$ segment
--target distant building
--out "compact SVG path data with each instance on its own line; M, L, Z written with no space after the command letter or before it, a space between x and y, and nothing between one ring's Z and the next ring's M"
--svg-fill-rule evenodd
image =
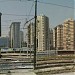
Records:
M75 50L75 21L72 19L68 19L70 20L66 20L63 25L63 44L64 50Z
M51 50L55 49L53 47L53 31L54 30L50 29L49 36L50 43L49 44L50 50Z
M55 27L53 31L53 44L54 48L58 50L62 50L63 48L63 25L59 25Z
M10 47L13 48L20 48L21 44L20 46L21 42L20 44L20 22L12 22L11 26L10 27Z
M7 37L0 37L0 48L9 48L9 38Z
M31 48L33 47L34 43L34 23L30 23L28 27L28 35L27 33L28 39L28 47Z
M22 47L27 47L27 42L23 41L22 43Z
M43 15L44 16L37 16L37 20L36 33L36 46L37 44L36 48L37 46L37 51L42 51L49 50L49 18ZM29 46L33 47L34 45L34 32L35 34L34 29L34 23L30 23L28 27L28 46Z
M47 16L43 15L41 16L37 16L37 29L36 27L37 31L37 34L36 32L37 38L36 36L37 40L37 49L38 51L42 51L49 50L49 18Z
M20 38L21 48L24 42L24 35L23 31L20 31Z
M8 38L9 36L9 48L11 48L11 35L10 30L8 34L9 34Z

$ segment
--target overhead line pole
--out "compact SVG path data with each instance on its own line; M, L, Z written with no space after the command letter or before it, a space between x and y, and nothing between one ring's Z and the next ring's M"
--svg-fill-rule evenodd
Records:
M37 17L37 0L35 0L35 26L34 27L35 31L34 35L35 33L34 38L34 71L36 68L36 29L37 21L36 23Z
M0 38L1 36L1 17L2 13L0 11ZM0 59L2 55L1 54L1 47L0 50Z
M1 36L1 17L2 13L0 13L0 38Z
M36 31L37 19L37 0L35 0L35 17L25 23L25 24L29 22L30 21L35 18L35 19L34 32L35 32L34 35L34 71L36 68ZM32 0L27 0L30 1Z

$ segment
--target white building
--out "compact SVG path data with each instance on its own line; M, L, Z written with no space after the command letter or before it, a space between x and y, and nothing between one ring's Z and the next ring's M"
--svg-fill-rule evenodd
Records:
M36 45L37 48L37 51L42 51L49 50L49 21L48 17L47 17L43 15L44 16L37 16L37 20L36 33L36 41L37 45L36 43L37 47ZM30 23L28 27L28 45L29 43L32 47L34 44L34 32L35 34L34 30L34 26L35 24L34 23Z
M37 49L38 51L42 51L49 50L49 18L47 16L43 15L44 16L37 16L37 26L36 30L37 28L37 34L36 32L37 36Z
M20 44L20 22L12 22L11 26L10 27L10 40L11 48L20 48L21 44L20 46L21 42Z

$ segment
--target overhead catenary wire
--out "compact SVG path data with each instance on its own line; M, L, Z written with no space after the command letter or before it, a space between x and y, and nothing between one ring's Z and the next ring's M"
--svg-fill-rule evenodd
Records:
M68 6L60 5L62 4L51 3L40 1L38 1L36 2L41 3L51 5L58 6L66 8L75 9L75 8ZM30 16L35 16L33 15L23 15L11 14L2 14L2 15L6 16L4 15L13 16L25 16L29 17ZM11 0L12 1L21 1L22 3L22 0ZM22 20L24 19L16 19L17 20ZM26 18L24 18L25 21ZM9 1L10 1L10 0L6 0ZM8 20L11 21L13 20ZM32 9L32 8L31 7L31 9ZM31 14L31 11L30 12ZM14 20L15 20L15 19L14 19Z
M9 16L16 16L20 17L21 15L21 17L28 16L26 17L31 16L35 16L33 15L23 15L11 14L2 14L2 15L6 16L4 15ZM14 19L2 20L2 22L10 22L15 20L19 20L22 21L27 19L25 18L17 18L19 19Z
M18 21L25 21L26 19L27 18L22 18L20 19L14 19L2 20L2 22L7 22ZM27 21L26 22L25 24L27 24L28 21L31 21L34 17L33 18Z
M34 6L34 2L33 2L30 10L28 15L30 15L33 7ZM29 19L29 16L26 18Z
M33 15L21 15L15 14L11 14L7 13L9 14L1 14L5 16L5 15L10 16L35 16Z
M47 4L52 5L63 7L70 8L71 9L75 9L74 7L67 6L59 4L46 2L40 1L36 1L39 3ZM18 1L22 2L31 1L35 1L33 0L1 0L0 2L4 2L11 1Z
M4 2L15 1L23 1L21 0L0 0L0 2Z
M1 14L5 16L27 16L27 19L29 19L29 16L34 16L34 15L30 15L30 14L34 5L34 2L32 3L31 9L30 8L29 15L17 15L17 14ZM23 19L14 19L14 20L26 20L26 18L23 18ZM12 21L12 20L5 20L5 21ZM30 0L30 1L33 1L33 0ZM17 0L18 2L19 0ZM21 2L22 0L20 0ZM16 1L16 0L13 0ZM28 1L26 0L26 1ZM9 0L10 1L10 0ZM12 1L12 0L11 1Z
M36 1L39 3L48 4L58 6L69 8L75 9L72 7L66 6L53 3L51 3L40 1ZM15 16L27 16L30 17L28 16L33 16L35 15L30 15L32 9L33 5L34 4L32 4L29 14L29 15L23 15L11 14L2 14L2 15ZM28 0L0 0L3 1L26 1ZM22 18L24 19L13 19L16 20L25 20L27 18ZM28 1L33 1L34 0L30 0ZM11 20L6 20L9 21L13 21Z
M26 18L26 23L24 24L23 30L25 26L30 21L34 19L33 17L32 19L28 20L29 19L29 16ZM34 2L33 2L28 15L30 15L31 14L31 12L34 5ZM28 21L27 21L28 20Z
M27 18L24 18L20 19L16 19L6 20L2 20L2 22L9 22L17 20L18 22L18 20L21 21L25 20Z
M1 3L6 2L8 2L13 1L11 2L15 1L24 2L31 1L35 1L33 0L0 0Z
M32 20L36 18L34 17L29 20L25 22L27 23L24 24L23 30L25 26L25 25L31 21Z
M4 0L6 1L3 0L1 1L0 2L1 3L10 2L10 0ZM11 1L16 1L14 0L13 0Z
M67 8L74 9L75 9L74 7L67 6L59 4L51 3L39 1L36 2L45 4L58 6Z

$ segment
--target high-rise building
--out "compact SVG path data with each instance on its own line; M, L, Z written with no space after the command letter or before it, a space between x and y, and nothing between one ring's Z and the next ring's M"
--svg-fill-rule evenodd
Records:
M38 51L42 51L49 50L49 18L47 16L43 15L44 16L37 16L37 26L36 30L37 28L37 34L36 32L37 38L37 49Z
M11 48L20 48L21 44L20 46L21 42L20 44L20 22L12 22L11 26L10 27L10 40Z
M28 44L27 42L28 46L28 47L32 48L34 44L34 23L30 23L28 27L28 35L27 33L28 39Z
M42 51L49 50L49 18L43 15L44 16L37 16L37 20L36 33L36 44L37 42L36 46L37 44L36 48L37 46L37 51ZM34 23L30 23L28 27L28 44L31 46L35 45L34 44Z
M8 34L9 40L9 48L11 48L11 35L10 31L8 32L9 36Z
M54 48L58 50L62 50L63 48L63 25L59 25L55 27L53 31L53 44Z
M64 50L74 50L75 48L75 21L73 19L69 19L65 21L63 25L63 44Z
M50 41L49 46L50 48L48 49L53 50L53 31L54 30L50 29L49 34L49 39Z
M23 31L20 31L20 38L21 48L22 46L22 45L24 41L24 36Z

